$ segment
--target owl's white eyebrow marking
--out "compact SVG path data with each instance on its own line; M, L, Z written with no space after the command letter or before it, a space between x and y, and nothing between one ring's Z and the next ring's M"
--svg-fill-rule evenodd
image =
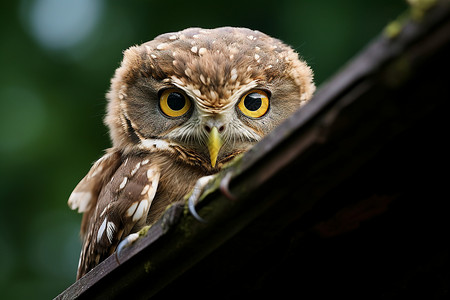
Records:
M200 90L197 89L193 89L192 91L197 97L201 97L202 96L202 92L201 94Z
M182 80L175 76L171 76L172 82L175 84L182 85L184 84Z
M148 163L149 161L149 159L146 159L142 161L141 165L144 165Z
M99 242L106 228L107 217L106 216L100 227L98 231L97 238L97 243Z

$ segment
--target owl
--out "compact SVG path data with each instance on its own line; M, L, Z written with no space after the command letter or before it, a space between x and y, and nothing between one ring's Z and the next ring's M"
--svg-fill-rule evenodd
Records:
M127 236L156 221L170 203L185 201L184 197L199 181L220 171L222 167L236 156L246 151L311 98L315 89L312 70L293 49L279 40L260 32L244 28L223 27L214 29L189 28L178 32L163 34L150 41L126 50L122 61L111 81L111 86L107 96L107 113L104 121L109 129L112 145L77 185L69 198L69 207L83 214L80 233L82 242L77 278L81 277L115 251L119 243Z

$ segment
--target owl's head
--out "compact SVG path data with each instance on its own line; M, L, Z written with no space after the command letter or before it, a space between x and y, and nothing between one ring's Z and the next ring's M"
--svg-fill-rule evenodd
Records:
M310 99L315 89L312 71L293 49L283 43L260 32L242 28L224 27L210 30L198 28L191 28L178 32L160 35L153 40L130 48L124 52L124 58L111 82L111 88L108 94L108 112L104 122L109 126L113 146L126 152L166 150L176 148L196 157L195 161L212 170L219 168L237 154L244 152Z

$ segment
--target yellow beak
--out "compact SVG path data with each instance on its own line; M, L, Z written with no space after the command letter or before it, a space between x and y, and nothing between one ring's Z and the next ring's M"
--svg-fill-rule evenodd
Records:
M223 142L218 131L217 127L213 127L209 134L208 141L208 148L212 167L215 167L219 151L221 148L223 144Z

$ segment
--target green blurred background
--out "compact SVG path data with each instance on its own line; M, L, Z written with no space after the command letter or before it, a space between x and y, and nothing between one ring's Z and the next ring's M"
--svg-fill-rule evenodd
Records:
M67 207L67 200L73 188L110 144L107 131L102 122L105 105L105 93L109 87L109 81L121 59L122 51L132 45L147 41L159 34L195 26L210 28L228 25L256 29L278 38L293 46L308 61L315 71L316 82L319 86L383 30L384 26L404 11L407 6L404 0L281 0L273 1L263 0L248 2L231 0L226 2L212 1L167 1L49 0L22 0L18 1L1 1L0 18L1 25L0 70L0 290L2 299L52 299L74 282L80 249L79 230L81 216Z

